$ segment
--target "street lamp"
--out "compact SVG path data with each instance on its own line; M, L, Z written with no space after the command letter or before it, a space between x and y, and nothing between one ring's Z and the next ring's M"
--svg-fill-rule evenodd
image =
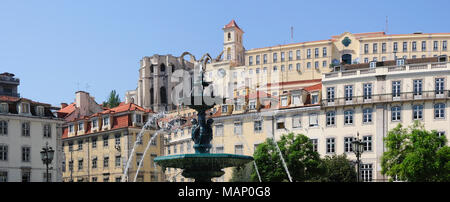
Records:
M46 164L46 181L49 182L49 163L50 165L52 161L54 156L54 151L51 146L50 148L48 145L48 142L46 142L46 146L42 148L41 152L41 158L44 164Z
M360 159L362 152L363 154L364 148L364 144L359 137L359 131L357 134L357 138L353 141L352 142L352 147L353 151L355 154L357 158L357 182L361 181L360 180Z

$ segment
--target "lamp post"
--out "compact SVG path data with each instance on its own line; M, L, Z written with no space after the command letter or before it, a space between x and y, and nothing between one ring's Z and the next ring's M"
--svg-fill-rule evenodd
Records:
M50 165L52 161L54 156L54 151L51 146L50 148L48 145L48 142L47 142L45 147L43 147L40 153L41 153L41 158L44 164L46 164L46 181L49 182L49 163Z
M363 142L359 138L359 131L357 134L357 138L353 141L352 142L352 148L354 153L355 153L357 160L357 182L360 182L360 160L361 154L362 154L364 150L364 146Z

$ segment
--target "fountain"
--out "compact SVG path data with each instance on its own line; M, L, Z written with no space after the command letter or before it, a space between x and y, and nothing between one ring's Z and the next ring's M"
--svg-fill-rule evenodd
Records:
M211 178L219 177L224 174L223 168L241 166L254 160L252 156L220 153L209 153L212 146L210 143L213 137L212 128L213 119L210 118L206 119L206 111L214 107L215 101L224 101L224 99L213 95L212 90L210 95L204 95L204 91L210 84L210 82L204 82L204 69L207 63L211 58L207 53L198 61L196 61L194 56L187 52L186 52L181 55L181 60L187 54L191 55L194 61L194 78L192 84L192 89L189 97L184 97L180 100L188 107L197 111L198 120L196 119L192 119L192 130L191 137L194 142L193 147L196 153L192 154L182 154L165 156L161 156L154 159L157 164L164 168L177 168L183 170L182 175L187 178L193 178L197 182L211 182Z

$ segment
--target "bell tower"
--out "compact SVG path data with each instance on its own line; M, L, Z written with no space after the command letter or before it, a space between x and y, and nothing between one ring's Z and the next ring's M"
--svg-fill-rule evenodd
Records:
M224 60L229 60L231 66L240 66L245 64L245 60L244 55L245 50L243 46L243 40L242 42L243 33L244 33L239 27L234 20L232 20L226 25L225 25L223 29L224 33Z

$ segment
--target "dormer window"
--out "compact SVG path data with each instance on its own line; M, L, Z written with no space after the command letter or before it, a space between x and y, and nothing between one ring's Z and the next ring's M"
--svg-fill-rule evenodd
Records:
M283 96L285 97L281 97L281 106L285 107L286 106L288 105L288 100L287 96Z
M84 129L84 123L83 122L79 122L78 125L78 131L83 131Z
M405 61L402 57L401 59L397 59L396 61L396 65L399 66L403 66L405 63Z
M318 94L312 94L311 97L311 104L318 104Z
M69 133L73 133L74 131L74 125L72 124L70 124L68 128L69 128Z
M376 61L372 61L371 63L370 61L370 67L371 69L376 68Z
M256 101L251 101L249 104L249 109L251 110L256 109Z
M101 125L105 126L109 126L109 117L103 117L103 124Z
M1 103L0 106L0 113L8 113L9 112L9 108L8 103Z
M29 103L21 103L20 106L20 113L23 114L28 114L30 111L29 107Z
M300 105L300 95L292 95L292 104L295 105Z
M92 128L97 128L98 126L98 119L93 119L92 122Z
M36 115L39 116L44 116L44 107L42 106L37 106L36 109Z
M228 111L228 106L227 105L223 105L222 108L222 113L227 113Z
M138 123L142 123L142 115L140 114L135 114L135 122Z

